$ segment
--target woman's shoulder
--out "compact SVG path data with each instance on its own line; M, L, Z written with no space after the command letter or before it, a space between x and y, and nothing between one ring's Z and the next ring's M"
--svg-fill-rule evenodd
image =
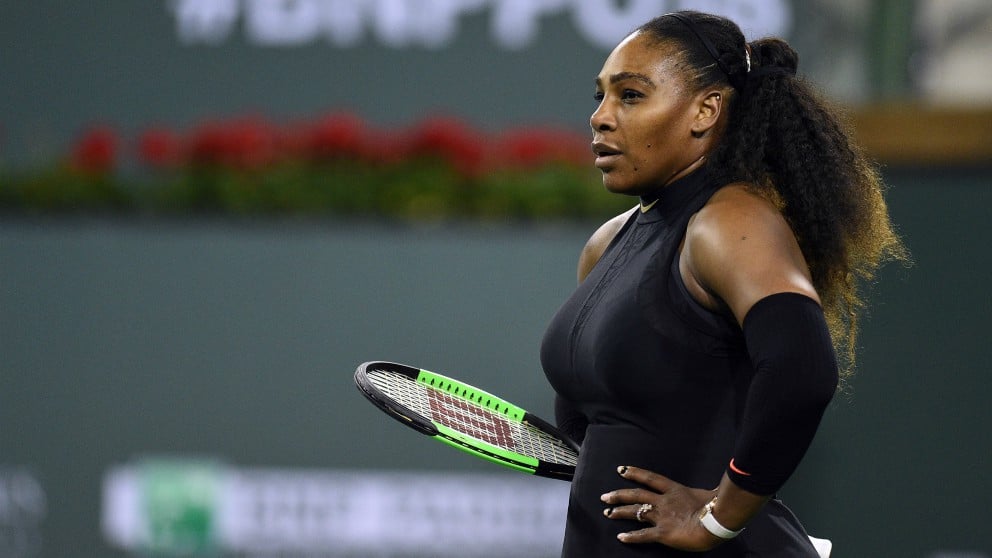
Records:
M692 218L687 228L681 259L681 264L685 275L697 283L702 290L722 300L740 321L753 303L767 295L779 292L798 292L816 298L808 268L794 233L775 201L747 184L732 184L719 189Z
M629 210L614 217L602 224L591 236L582 250L579 259L577 274L579 282L582 282L602 256L606 249L632 215L639 208L635 206Z
M686 233L686 241L691 242L695 240L722 242L733 236L748 230L765 234L784 235L792 237L793 233L781 211L781 204L779 200L746 183L732 183L717 190L696 214L691 217Z

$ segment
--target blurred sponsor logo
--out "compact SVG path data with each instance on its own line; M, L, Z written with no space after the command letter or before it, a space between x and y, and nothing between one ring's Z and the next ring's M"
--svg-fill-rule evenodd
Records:
M318 554L323 556L390 555L446 557L492 555L497 547L500 555L557 556L560 551L568 493L568 484L513 474L478 474L296 470L226 467L210 462L148 461L113 468L105 476L103 494L103 533L109 542L124 549L175 555L218 550L247 554Z
M30 471L19 468L11 468L0 466L0 556L14 558L26 558L39 555L42 547L42 524L47 514L47 499L41 484Z
M515 50L531 46L538 37L542 18L567 13L580 36L594 46L609 50L635 27L651 18L669 11L692 9L725 15L740 24L748 36L785 35L789 30L792 14L787 0L629 0L623 3L612 0L228 0L171 0L169 4L174 15L180 40L188 44L218 44L230 39L242 18L247 41L260 46L296 46L321 41L340 47L354 46L370 36L387 47L445 48L454 40L460 28L460 18L488 9L491 37L500 48Z

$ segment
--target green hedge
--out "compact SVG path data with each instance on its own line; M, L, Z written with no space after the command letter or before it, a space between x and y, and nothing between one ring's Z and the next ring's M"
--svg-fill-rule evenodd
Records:
M30 214L103 213L156 215L205 214L249 216L337 216L382 217L421 220L467 219L570 219L601 218L619 213L633 204L631 199L606 192L598 171L564 163L549 163L526 169L499 169L469 177L442 160L422 158L385 166L344 160L321 163L281 162L258 169L241 169L212 165L153 172L141 171L129 174L88 172L66 165L40 172L8 173L0 177L0 207L7 212Z
M593 168L588 136L549 128L525 127L494 134L476 131L457 118L430 117L405 130L377 130L351 113L334 113L302 122L276 125L255 117L205 122L184 133L154 127L129 140L107 125L84 130L62 162L42 170L0 172L0 211L20 213L108 212L122 214L178 214L350 216L413 219L566 219L599 218L616 214L632 204L629 198L609 194L602 186L599 172Z

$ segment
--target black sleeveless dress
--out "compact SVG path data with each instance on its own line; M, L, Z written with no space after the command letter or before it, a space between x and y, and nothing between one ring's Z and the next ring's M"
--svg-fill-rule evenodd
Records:
M618 533L643 528L645 524L604 518L600 495L611 490L635 486L615 473L619 465L631 465L653 470L689 487L716 488L730 459L746 392L753 373L740 328L732 319L706 310L692 299L680 278L677 254L689 220L720 187L703 168L665 187L659 200L646 212L636 211L621 229L591 272L553 318L542 341L541 360L548 379L562 401L588 423L581 441L580 461L572 484L562 556L569 558L611 557L728 556L817 556L801 525L783 504L773 499L739 537L707 553L684 553L658 544L640 545L623 544L615 538Z

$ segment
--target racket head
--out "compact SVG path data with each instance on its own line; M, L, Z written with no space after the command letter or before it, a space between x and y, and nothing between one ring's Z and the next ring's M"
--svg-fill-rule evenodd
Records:
M370 376L370 371L387 371L416 381L420 374L420 370L403 364L388 362L373 361L364 363L357 368L354 378L357 387L368 400L389 416L409 427L428 436L436 436L439 431L431 420L394 398L386 395L386 391L374 385Z
M546 421L503 399L470 385L437 373L398 363L382 361L373 361L360 364L355 373L356 386L370 402L395 420L434 439L468 453L515 470L544 477L571 480L577 462L578 446Z

